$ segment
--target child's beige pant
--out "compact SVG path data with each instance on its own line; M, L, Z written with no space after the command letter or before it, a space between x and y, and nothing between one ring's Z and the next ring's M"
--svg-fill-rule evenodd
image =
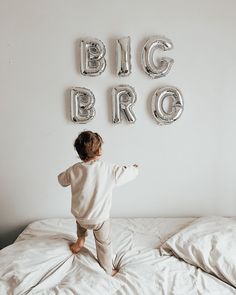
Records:
M98 261L100 265L108 274L112 274L112 250L111 246L110 229L110 221L109 219L100 224L93 225L89 224L90 225L84 225L86 224L80 225L76 220L77 228L77 234L78 238L79 238L87 236L87 230L93 230L94 238L95 238L96 248Z

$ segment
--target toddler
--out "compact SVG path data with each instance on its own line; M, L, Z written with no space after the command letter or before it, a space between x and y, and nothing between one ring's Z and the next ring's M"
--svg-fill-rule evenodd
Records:
M71 211L76 220L77 228L77 241L69 246L73 253L78 253L84 245L87 234L87 230L93 230L95 241L98 261L101 267L110 275L115 275L118 270L112 269L112 253L110 233L110 223L109 219L112 200L112 191L114 187L125 183L134 179L138 174L138 165L123 166L108 164L100 160L102 152L102 146L103 140L99 134L89 131L85 131L79 134L75 141L74 146L82 162L79 162L70 167L65 171L58 175L58 181L63 186L71 186L72 200L71 207Z

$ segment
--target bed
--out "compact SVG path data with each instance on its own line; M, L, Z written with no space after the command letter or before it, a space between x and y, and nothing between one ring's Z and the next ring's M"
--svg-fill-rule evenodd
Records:
M108 294L123 295L163 294L170 295L189 295L204 294L221 295L236 294L236 217L229 218L213 216L197 218L111 218L113 250L113 264L120 270L115 277L109 277L99 265L95 257L95 245L91 231L86 240L85 247L76 255L71 253L68 246L71 242L76 240L76 227L73 219L60 218L40 220L32 223L22 232L14 243L0 251L0 294L39 294L104 295Z

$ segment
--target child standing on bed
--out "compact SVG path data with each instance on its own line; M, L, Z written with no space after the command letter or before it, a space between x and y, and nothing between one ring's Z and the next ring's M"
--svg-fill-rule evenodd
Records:
M110 223L109 219L112 200L112 191L115 186L123 184L134 179L138 174L138 165L122 166L108 164L100 160L102 152L102 146L103 140L99 134L89 131L85 131L79 134L75 141L74 146L82 162L79 162L70 167L65 171L58 175L58 181L63 186L71 186L72 200L71 211L76 220L77 228L77 241L69 246L73 253L78 253L84 245L87 234L87 230L93 230L96 246L98 261L100 265L108 274L115 275L117 270L112 269L112 253L110 233Z

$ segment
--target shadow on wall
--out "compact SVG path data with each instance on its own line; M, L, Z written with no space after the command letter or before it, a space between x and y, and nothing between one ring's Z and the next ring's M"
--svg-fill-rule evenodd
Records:
M4 231L0 233L0 249L1 249L13 243L21 232L25 229L27 225L23 226L17 227L9 231Z
M15 241L17 237L25 228L28 224L24 223L20 225L15 221L13 220L18 220L17 212L18 214L19 212L19 204L16 202L14 203L15 198L11 196L11 192L9 191L9 187L5 186L1 186L1 191L0 200L1 204L0 225L0 249L1 249L11 244ZM2 176L0 180L2 184L7 183L10 181L6 178L2 178ZM8 221L9 225L9 226L6 225L6 221ZM10 216L14 218L11 219Z

